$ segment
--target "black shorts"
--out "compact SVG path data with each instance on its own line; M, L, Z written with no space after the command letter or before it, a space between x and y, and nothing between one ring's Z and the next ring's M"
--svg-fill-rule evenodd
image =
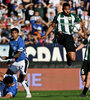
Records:
M83 64L81 68L81 75L87 75L88 73L89 71L90 73L90 61L84 60Z
M72 35L64 34L56 33L56 39L58 44L60 44L64 46L67 52L75 52L75 48L74 43L75 43L73 38Z

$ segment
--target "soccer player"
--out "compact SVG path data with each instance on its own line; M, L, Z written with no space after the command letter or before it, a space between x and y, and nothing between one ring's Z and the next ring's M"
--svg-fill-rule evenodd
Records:
M16 96L18 86L17 85L17 78L13 75L4 74L2 75L4 76L0 75L0 91L1 95L0 98L11 98L15 97L15 94Z
M90 34L87 39L83 41L81 45L76 49L76 52L82 48L86 45L87 46L84 59L83 64L81 68L81 76L84 87L83 91L80 96L83 97L85 97L89 87L90 87Z
M8 69L6 73L6 74L10 74L11 75L16 74L20 69L19 82L21 82L27 94L26 98L31 98L31 94L26 80L25 79L26 73L27 75L27 71L29 64L27 57L26 59L25 48L25 44L23 40L19 37L19 30L17 28L13 28L12 30L11 28L11 32L12 38L9 43L10 44L10 48L9 57L3 56L2 59L6 60L4 59L14 58L15 60L15 61Z
M59 32L56 33L56 37L55 37L57 41L57 43L62 44L65 48L67 53L66 57L67 55L67 63L70 67L72 61L75 61L76 57L75 46L74 45L74 41L72 35L72 30L73 32L72 27L76 22L81 25L82 28L84 32L86 38L86 33L85 26L84 25L76 14L70 13L70 5L68 3L64 3L63 6L63 12L60 13L55 16L53 22L48 29L45 35L44 37L43 35L43 38L47 38L48 35L53 29L56 25L57 23L57 31Z

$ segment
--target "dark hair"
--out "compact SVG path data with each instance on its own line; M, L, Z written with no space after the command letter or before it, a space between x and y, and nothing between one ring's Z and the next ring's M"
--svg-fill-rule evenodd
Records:
M4 84L9 84L13 83L13 78L10 76L8 76L3 79Z
M22 28L26 27L24 26L24 25L20 27Z
M11 34L13 31L17 31L18 34L19 32L20 31L16 28L12 28L11 30Z
M69 3L64 3L63 5L63 9L67 6L71 7L70 6Z

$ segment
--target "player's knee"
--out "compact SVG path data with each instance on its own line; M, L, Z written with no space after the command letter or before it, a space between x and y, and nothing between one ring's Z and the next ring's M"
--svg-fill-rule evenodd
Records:
M22 83L24 80L21 78L19 78L19 82Z
M71 57L71 60L74 61L75 61L76 58L75 57Z

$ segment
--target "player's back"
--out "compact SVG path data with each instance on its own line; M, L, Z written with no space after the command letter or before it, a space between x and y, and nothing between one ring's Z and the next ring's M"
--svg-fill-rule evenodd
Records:
M14 84L13 85L8 87L8 86L5 85L3 92L3 96L5 96L7 93L12 95L13 98L15 95L16 95L18 87L17 83L17 79L14 75L10 75L6 74L5 77L10 76L14 79L13 80Z

